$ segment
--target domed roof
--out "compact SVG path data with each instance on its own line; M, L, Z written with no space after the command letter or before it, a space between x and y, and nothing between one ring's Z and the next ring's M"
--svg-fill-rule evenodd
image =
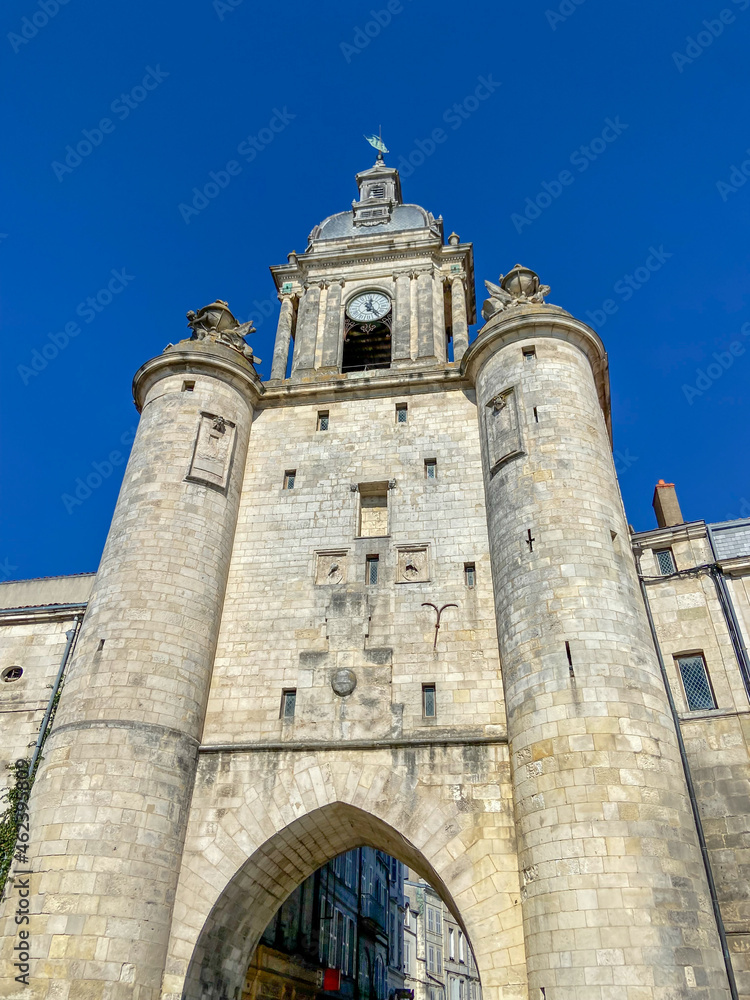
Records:
M354 221L355 215L353 209L330 216L314 229L310 237L311 241L340 239L361 236L378 235L384 232L391 232L428 229L435 227L436 223L432 215L420 206L410 204L393 206L390 218L364 226L362 224L356 225Z

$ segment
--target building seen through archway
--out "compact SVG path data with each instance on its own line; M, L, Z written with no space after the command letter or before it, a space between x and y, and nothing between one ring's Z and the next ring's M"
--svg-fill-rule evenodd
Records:
M464 934L437 892L426 882L389 854L371 847L361 847L340 854L308 877L283 903L265 929L248 968L242 1000L322 1000L327 997L349 1000L481 1000L477 968Z

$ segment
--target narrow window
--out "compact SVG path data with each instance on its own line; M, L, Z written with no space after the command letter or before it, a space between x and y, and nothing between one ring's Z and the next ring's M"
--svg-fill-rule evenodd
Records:
M465 943L463 933L459 930L458 934L459 954L459 963L465 963Z
M23 674L23 669L19 666L12 666L3 671L2 676L3 682L11 682L19 679Z
M537 407L533 407L533 411L535 422L539 422L538 412Z
M427 927L428 931L433 932L435 931L434 922L434 910L428 906L427 911Z
M408 941L404 941L404 972L408 974L411 972L411 943Z
M329 411L319 411L317 417L317 431L327 431L329 428Z
M368 483L359 485L360 506L359 519L359 537L380 537L388 535L388 482Z
M368 585L376 585L378 582L379 555L369 555L366 559L366 581Z
M290 490L294 489L295 485L296 474L296 470L285 470L283 485L284 490Z
M440 910L435 910L435 930L437 934L442 934L442 919Z
M660 575L667 576L676 572L676 567L673 554L671 548L660 550L655 550L655 554Z
M689 710L693 711L698 710L713 709L717 707L708 676L704 658L702 654L696 654L691 656L677 657L677 660Z
M476 572L474 563L465 563L464 568L465 585L467 588L474 589L476 582Z
M455 958L455 934L453 928L448 928L448 944L449 960L454 962Z
M182 392L192 392L195 387L195 381L183 381L182 388Z
M103 650L105 643L105 639L101 638L103 639L100 639L98 644L97 651L99 651Z
M396 422L400 424L404 424L407 422L408 414L408 408L406 403L402 403L400 404L396 404L395 408L396 414Z
M523 357L525 361L533 361L536 357L536 352L534 346L529 346L522 349L523 353Z
M437 478L437 463L436 459L427 459L424 461L425 473L425 477L433 480Z
M285 689L282 693L280 718L287 720L294 718L296 703L296 689Z
M435 971L437 975L442 975L442 948L436 948L435 951Z
M436 715L436 688L434 684L427 684L422 686L423 708L423 714L425 718L434 718Z

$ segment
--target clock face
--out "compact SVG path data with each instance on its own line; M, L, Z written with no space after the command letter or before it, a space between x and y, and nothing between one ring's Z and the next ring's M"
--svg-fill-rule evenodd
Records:
M351 319L358 321L373 321L381 319L390 311L391 303L387 296L378 292L364 292L355 297L348 305L347 312Z

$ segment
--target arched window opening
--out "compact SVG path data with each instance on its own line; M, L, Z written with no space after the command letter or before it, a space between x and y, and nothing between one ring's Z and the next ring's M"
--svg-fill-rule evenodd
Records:
M287 898L267 926L249 965L241 1000L276 1000L288 997L298 1000L323 1000L336 997L346 1000L451 1000L482 1000L477 966L460 927L436 889L396 859L374 847L362 846L343 853L318 869Z
M342 372L361 371L375 369L389 368L391 364L391 336L390 314L381 320L373 322L353 322L347 316L342 365Z

